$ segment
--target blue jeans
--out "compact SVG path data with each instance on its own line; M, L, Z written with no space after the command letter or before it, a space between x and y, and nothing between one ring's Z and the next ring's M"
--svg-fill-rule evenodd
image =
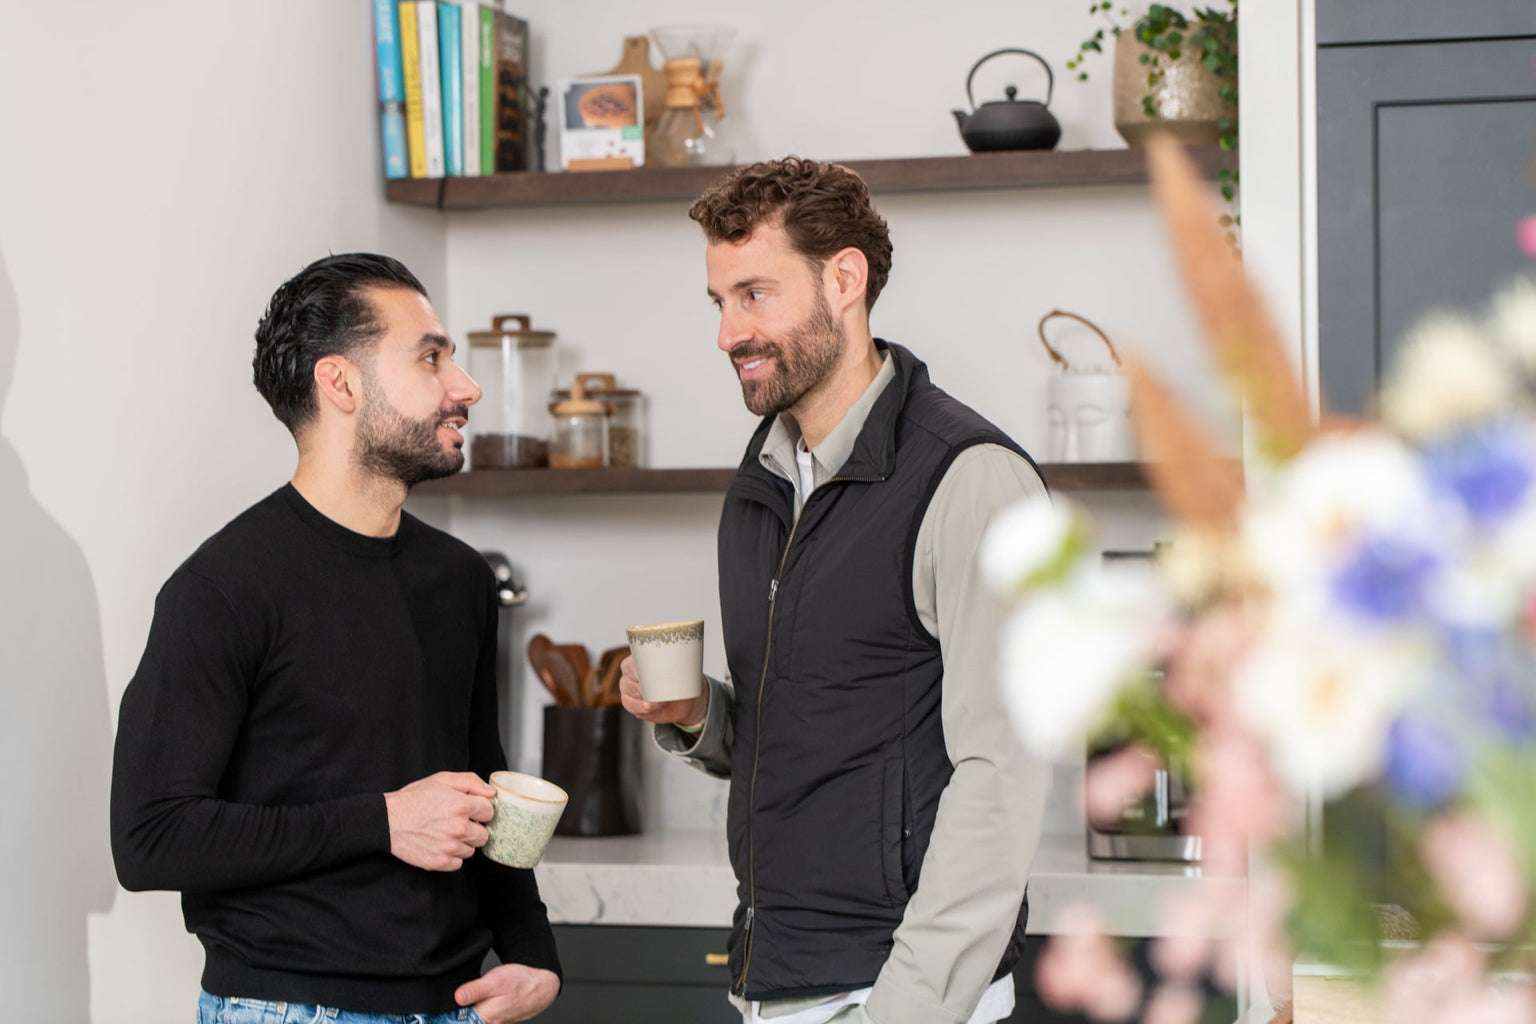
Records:
M198 1024L485 1024L471 1006L440 1014L384 1014L362 1013L309 1004L287 1003L235 997L215 996L205 991L200 994L198 1009Z

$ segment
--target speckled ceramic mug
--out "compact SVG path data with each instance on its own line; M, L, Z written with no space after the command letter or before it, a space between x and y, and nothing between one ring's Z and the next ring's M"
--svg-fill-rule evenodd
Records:
M702 619L631 627L626 630L642 694L647 702L677 701L697 697L703 690L702 653L704 624Z
M566 791L543 779L513 771L500 771L490 774L489 782L496 790L493 819L486 825L490 837L481 851L490 859L510 867L531 868L538 864L568 801Z

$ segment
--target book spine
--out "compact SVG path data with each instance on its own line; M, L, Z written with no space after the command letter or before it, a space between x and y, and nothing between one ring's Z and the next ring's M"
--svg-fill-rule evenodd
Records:
M476 176L482 174L480 131L480 97L479 74L480 65L479 48L480 32L479 5L470 0L463 7L461 22L462 98L463 106L463 175Z
M496 113L495 56L493 33L495 11L482 5L478 10L479 31L480 35L479 62L481 161L481 172L487 176L496 172Z
M498 10L495 14L494 38L496 89L495 170L499 172L522 171L528 169L527 96L527 70L528 48L527 23L521 19Z
M442 84L438 38L437 5L435 0L417 0L418 34L420 50L423 127L428 178L444 177L444 143L442 97Z
M410 177L415 178L427 178L427 151L424 128L423 98L416 0L402 0L398 6L406 112L406 130Z
M451 176L461 176L463 172L463 108L461 54L462 36L460 22L462 8L451 0L440 0L438 5L439 17L438 33L439 37L445 161L445 173Z
M375 55L384 175L388 179L405 178L409 172L406 151L402 60L395 0L374 0Z

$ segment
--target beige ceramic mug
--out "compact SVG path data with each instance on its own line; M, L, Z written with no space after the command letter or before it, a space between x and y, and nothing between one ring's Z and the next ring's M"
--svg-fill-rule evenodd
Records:
M489 781L496 791L493 818L486 826L490 837L481 851L490 859L510 867L531 868L538 864L568 801L566 791L543 779L513 771L500 771L490 774Z
M703 688L703 620L693 620L631 627L626 630L642 694L647 702L658 702L691 699L699 696Z

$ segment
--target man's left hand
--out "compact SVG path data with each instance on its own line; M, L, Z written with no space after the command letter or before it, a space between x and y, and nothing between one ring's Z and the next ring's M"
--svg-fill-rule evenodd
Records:
M480 978L462 985L454 995L459 1006L472 1006L487 1024L514 1024L532 1019L551 1005L559 991L560 981L557 975L550 971L519 964L503 964L492 969Z

